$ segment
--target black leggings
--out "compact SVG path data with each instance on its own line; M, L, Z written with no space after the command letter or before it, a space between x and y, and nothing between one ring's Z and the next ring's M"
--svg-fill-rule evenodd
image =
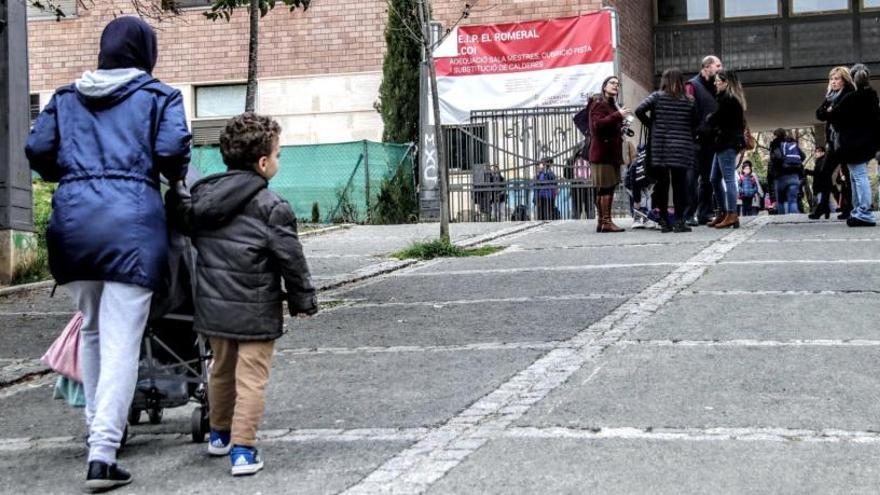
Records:
M673 202L676 218L682 218L688 206L688 172L686 168L672 167L668 167L664 170L659 171L656 175L657 181L654 186L652 197L652 205L660 210L661 218L666 218L668 213L669 187L671 182L673 194Z
M608 195L612 195L615 191L616 187L612 186L612 187L603 188L599 188L597 194L600 196Z

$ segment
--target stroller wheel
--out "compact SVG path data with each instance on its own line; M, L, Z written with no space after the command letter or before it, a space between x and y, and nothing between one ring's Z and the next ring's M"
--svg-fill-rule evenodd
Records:
M141 409L131 408L129 412L128 419L128 423L132 425L136 425L140 424L141 420L141 415L142 411Z
M209 423L206 408L199 406L194 409L191 416L191 432L193 443L203 443L207 434L209 433Z
M153 408L148 411L148 415L150 424L156 425L161 423L163 415L163 409L159 408Z

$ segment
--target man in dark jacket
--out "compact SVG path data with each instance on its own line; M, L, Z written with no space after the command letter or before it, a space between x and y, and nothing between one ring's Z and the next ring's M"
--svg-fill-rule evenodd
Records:
M192 185L191 196L180 190L177 209L183 229L190 231L197 252L194 330L210 337L214 361L209 382L210 436L209 455L230 455L233 476L253 474L262 469L263 463L256 450L256 432L264 410L264 394L268 381L274 342L283 333L282 278L287 292L286 298L291 316L313 315L318 311L317 300L301 245L298 239L296 219L288 203L267 188L268 181L278 170L280 126L270 118L247 112L229 121L220 138L221 152L229 172L206 177Z
M87 489L106 490L132 482L131 475L115 463L137 379L139 351L153 293L162 286L167 265L168 241L164 209L159 189L159 173L173 182L185 176L189 160L191 135L188 131L181 92L159 82L151 74L158 58L157 37L150 26L136 17L119 17L108 24L101 35L98 70L85 72L74 84L60 88L35 121L25 151L31 165L45 180L60 182L53 198L54 209L47 231L50 270L57 283L65 285L84 317L79 353L86 401L85 413L89 434Z
M714 207L713 189L710 180L710 175L714 153L706 122L707 117L717 110L716 93L714 82L714 78L717 73L722 70L722 62L717 56L709 55L702 60L701 71L686 83L686 93L694 99L698 118L700 123L697 129L697 168L689 177L689 191L691 195L685 213L688 225L705 224L711 220Z

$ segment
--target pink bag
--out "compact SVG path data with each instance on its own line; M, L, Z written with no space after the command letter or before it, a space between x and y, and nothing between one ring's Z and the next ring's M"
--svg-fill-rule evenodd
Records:
M60 374L78 382L82 383L82 374L79 366L78 353L80 341L80 335L83 322L83 313L77 312L69 322L59 336L41 358L41 362L53 370Z
M582 158L578 158L574 164L574 178L576 179L589 180L591 177L591 168L589 162L588 162Z

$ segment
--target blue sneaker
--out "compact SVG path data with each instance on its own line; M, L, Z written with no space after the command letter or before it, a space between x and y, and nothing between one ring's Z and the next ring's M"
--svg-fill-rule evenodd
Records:
M232 447L231 444L231 432L226 432L218 431L211 429L208 447L209 456L223 456L228 455Z
M240 446L236 446L231 449L230 455L231 467L231 473L233 476L252 475L263 469L263 462L256 448Z

